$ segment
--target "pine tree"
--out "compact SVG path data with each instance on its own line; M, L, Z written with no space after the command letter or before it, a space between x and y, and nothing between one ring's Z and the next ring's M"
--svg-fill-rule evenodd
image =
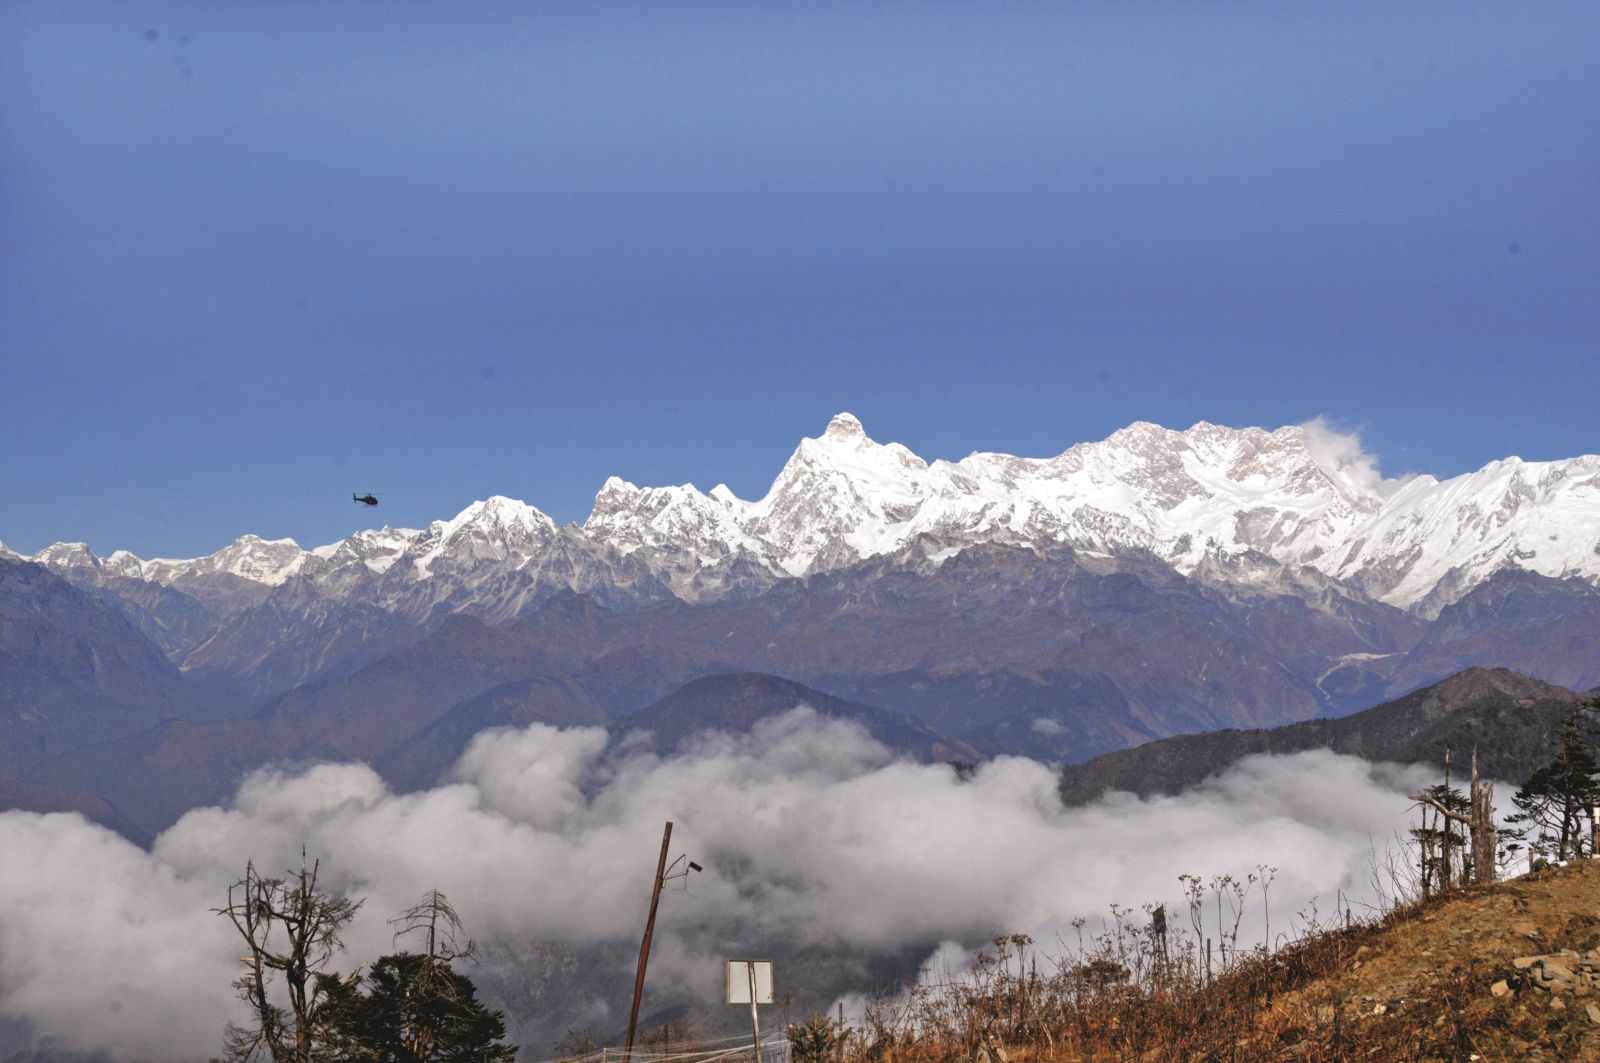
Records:
M359 982L328 983L328 1043L335 1048L328 1058L335 1063L506 1063L515 1058L517 1047L504 1043L504 1016L480 1003L472 980L454 971L452 962L473 956L474 944L464 938L462 923L443 895L435 890L394 922L401 927L395 938L415 934L427 952L401 952L380 957Z
M1456 824L1468 822L1471 810L1469 799L1460 790L1447 784L1437 784L1413 795L1413 799L1424 806L1422 826L1409 830L1411 836L1419 845L1423 895L1429 896L1469 882L1472 869L1467 836Z
M399 953L380 957L362 979L362 989L342 982L331 1001L329 1042L339 1047L329 1058L340 1063L511 1063L518 1049L504 1042L505 1026L501 1013L483 1006L470 979L452 970L449 965L420 953Z
M1562 860L1592 853L1595 809L1600 805L1600 768L1584 730L1584 706L1574 705L1563 721L1555 758L1535 771L1512 798L1518 812L1507 819L1513 828L1509 833L1536 852ZM1586 843L1584 827L1586 819L1590 833Z

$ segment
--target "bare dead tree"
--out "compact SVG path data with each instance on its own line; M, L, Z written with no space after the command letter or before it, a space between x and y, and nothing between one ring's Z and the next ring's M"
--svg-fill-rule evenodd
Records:
M476 955L476 943L465 937L465 930L461 920L442 892L432 889L427 892L419 903L389 922L399 928L394 935L396 945L404 935L416 933L425 935L426 955L431 959L446 963L459 959L468 959Z
M1412 795L1413 799L1440 815L1444 828L1440 833L1445 840L1446 852L1442 884L1447 889L1451 884L1448 843L1451 822L1459 824L1468 831L1472 863L1472 880L1480 885L1495 881L1497 832L1493 817L1493 784L1479 778L1477 752L1474 748L1467 809L1452 808L1436 794L1425 790ZM1464 885L1467 879L1463 868L1458 880ZM1449 793L1447 774L1444 793Z
M442 892L431 888L420 902L389 923L399 927L392 938L397 945L408 935L421 935L426 945L425 959L416 970L415 992L423 999L438 998L458 1007L464 1005L451 965L454 960L473 958L476 954L476 944L466 936L463 923ZM428 1059L436 1032L430 1023L419 1022L406 1032L405 1043L416 1059Z
M230 1024L225 1035L224 1063L242 1063L269 1058L275 1063L313 1063L316 1031L329 987L338 981L323 970L328 962L343 946L340 933L362 904L318 890L317 882L320 860L308 866L303 848L300 869L281 878L265 878L248 862L245 876L229 888L227 906L213 911L228 917L245 941L249 954L241 957L248 971L233 983L253 1015L250 1026ZM288 1011L273 1002L275 975L281 975Z

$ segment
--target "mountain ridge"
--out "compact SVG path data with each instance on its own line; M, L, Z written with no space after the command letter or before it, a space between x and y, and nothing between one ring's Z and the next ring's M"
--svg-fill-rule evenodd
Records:
M743 501L722 485L703 493L692 485L641 488L614 476L605 481L584 524L559 525L532 505L496 494L424 529L382 528L306 551L291 541L245 536L203 559L143 561L121 550L101 560L82 544L53 544L31 558L58 571L133 577L197 591L229 577L272 590L302 579L335 599L357 600L417 619L443 608L469 610L493 621L512 615L530 599L558 585L634 605L671 596L698 601L763 590L774 582L839 569L928 538L960 546L992 541L1032 545L1059 543L1113 552L1148 551L1187 575L1218 559L1253 550L1286 565L1311 568L1387 603L1431 617L1497 571L1517 567L1553 577L1600 580L1600 455L1538 463L1509 457L1444 482L1427 475L1387 481L1359 461L1320 445L1306 426L1234 429L1202 421L1182 432L1141 421L1048 459L976 452L956 462L924 460L899 444L874 442L856 417L841 412L819 436L802 439L762 499Z
M1474 667L1360 712L1332 719L1314 719L1269 729L1229 730L1174 736L1110 753L1063 769L1059 789L1067 804L1083 804L1110 790L1124 790L1144 796L1180 793L1249 755L1290 753L1313 749L1404 763L1427 762L1443 766L1446 749L1453 749L1458 775L1474 754L1484 775L1519 784L1552 754L1548 739L1570 705L1593 697L1504 668Z

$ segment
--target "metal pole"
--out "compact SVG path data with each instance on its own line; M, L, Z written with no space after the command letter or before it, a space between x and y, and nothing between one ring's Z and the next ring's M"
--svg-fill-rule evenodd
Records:
M753 1060L757 1063L761 1060L761 1045L757 1006L757 987L755 971L755 961L747 961L747 969L750 989L752 1021L754 1042L754 1053Z
M660 895L662 888L673 824L669 820L665 825L658 866L654 881L651 901L638 964L629 1024L621 1063L630 1063L646 970Z

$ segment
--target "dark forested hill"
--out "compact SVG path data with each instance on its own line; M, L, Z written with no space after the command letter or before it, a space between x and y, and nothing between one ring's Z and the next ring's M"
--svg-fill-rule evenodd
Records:
M1506 669L1471 668L1400 698L1342 718L1311 720L1274 729L1230 730L1172 737L1106 755L1063 769L1060 792L1068 804L1082 804L1111 789L1143 794L1175 794L1249 755L1325 749L1380 761L1442 763L1447 746L1460 766L1476 748L1482 773L1490 777L1520 782L1551 755L1550 735L1570 705L1586 696Z
M804 704L826 717L848 720L861 725L873 738L889 748L927 760L976 760L980 754L967 743L949 739L914 717L838 698L781 677L754 673L734 673L699 678L653 704L619 720L610 728L615 741L648 737L652 747L663 754L676 751L697 734L713 730L731 733L746 733L759 722Z

